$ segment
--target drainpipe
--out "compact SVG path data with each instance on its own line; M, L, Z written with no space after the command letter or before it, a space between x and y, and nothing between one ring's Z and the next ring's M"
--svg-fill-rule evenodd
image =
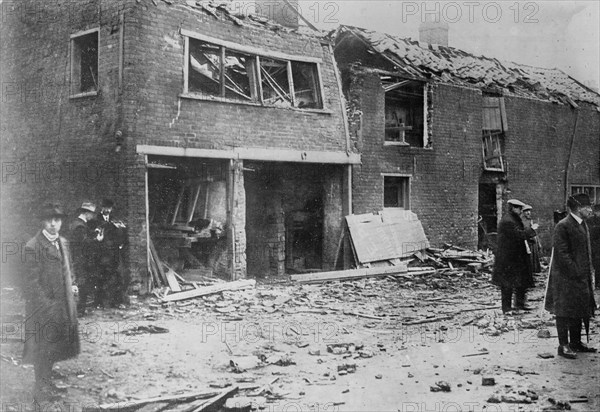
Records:
M572 135L570 143L569 151L566 164L564 176L564 193L565 205L569 195L569 190L570 166L574 147L574 143L576 135L577 125L578 127L579 115L580 113L578 109L576 112L576 117Z
M343 96L341 76L334 57L334 52L331 43L328 43L328 47L337 83L341 110L342 114L346 144L346 152L348 156L351 151L351 146L348 121L344 95ZM344 216L352 213L352 164L347 164L344 171L344 180L343 189L345 193L343 201L343 211Z

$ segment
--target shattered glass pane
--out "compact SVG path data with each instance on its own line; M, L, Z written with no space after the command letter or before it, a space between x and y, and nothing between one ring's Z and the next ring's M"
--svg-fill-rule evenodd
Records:
M291 61L294 86L294 91L296 106L299 108L322 108L321 96L319 90L318 73L316 63L292 62Z
M220 75L221 70L220 57L220 47L190 39L189 46L190 50L189 55L189 69L188 90L191 92L202 93L215 96L221 96Z
M287 106L291 106L292 101L291 98L287 70L287 62L283 61L265 58L260 59L261 78L263 99L264 103L268 105Z
M256 101L257 97L255 77L255 60L252 56L226 50L224 67L225 73L225 83L226 87L225 96L229 98L247 101Z

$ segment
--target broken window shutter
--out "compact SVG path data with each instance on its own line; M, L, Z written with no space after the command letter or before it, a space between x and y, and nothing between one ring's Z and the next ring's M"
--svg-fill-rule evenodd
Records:
M483 119L482 130L503 130L503 125L501 111L501 107L500 98L495 97L483 96L483 102L482 109Z
M508 131L507 117L506 114L504 98L500 97L498 99L500 107L500 112L502 123L502 129L500 130L506 131L504 132Z

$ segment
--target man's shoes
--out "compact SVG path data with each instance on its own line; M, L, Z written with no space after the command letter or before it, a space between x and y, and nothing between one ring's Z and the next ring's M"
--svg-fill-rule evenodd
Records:
M516 308L517 310L525 312L529 312L534 310L535 309L526 305L524 305Z
M572 350L568 344L566 345L560 345L558 348L558 355L568 359L575 359L577 358L577 354Z
M590 347L580 342L577 343L570 343L569 346L571 350L575 352L588 353L596 353L598 349Z

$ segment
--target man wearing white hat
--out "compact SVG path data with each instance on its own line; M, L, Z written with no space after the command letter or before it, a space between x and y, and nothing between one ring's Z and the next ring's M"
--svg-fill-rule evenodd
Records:
M515 303L516 309L525 309L526 289L534 286L533 277L529 269L529 259L525 243L529 239L535 237L537 225L533 224L531 228L525 228L520 217L525 204L517 199L512 199L507 202L508 211L502 218L498 226L497 248L492 282L500 287L503 313L511 312L512 295L515 294Z

